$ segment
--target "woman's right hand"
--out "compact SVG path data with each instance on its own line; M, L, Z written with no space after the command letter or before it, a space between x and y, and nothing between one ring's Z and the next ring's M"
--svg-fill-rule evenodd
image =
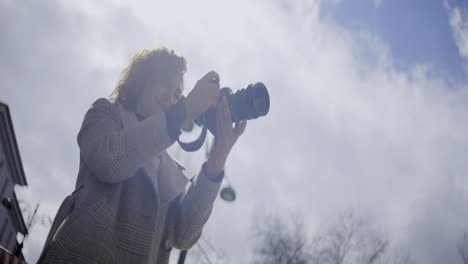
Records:
M194 119L204 112L213 107L215 107L218 101L220 90L219 75L214 71L210 71L198 81L193 89L189 93L186 99L187 115L190 119Z

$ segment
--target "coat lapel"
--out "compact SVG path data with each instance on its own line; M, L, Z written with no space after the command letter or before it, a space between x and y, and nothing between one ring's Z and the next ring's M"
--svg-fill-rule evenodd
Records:
M145 177L147 177L151 183L156 201L158 201L160 206L164 206L185 191L185 188L188 181L187 177L184 175L179 167L165 150L159 155L151 159L142 166ZM123 123L126 128L136 125L138 121L135 114L126 110L121 104L117 104L121 117Z

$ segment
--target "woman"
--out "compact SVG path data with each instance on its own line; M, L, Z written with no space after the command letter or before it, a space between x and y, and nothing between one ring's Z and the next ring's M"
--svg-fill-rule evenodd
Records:
M75 191L64 200L55 218L39 261L39 263L168 263L171 248L187 249L194 245L201 235L202 229L209 217L223 178L223 169L230 150L247 126L245 121L239 122L233 127L226 98L219 99L219 75L212 71L201 78L187 97L183 97L183 75L186 69L185 59L176 55L171 49L144 50L135 54L129 65L123 71L119 82L110 99L99 98L87 112L77 138L80 151L80 167ZM208 159L202 166L198 176L186 191L187 179L176 164L165 151L179 138L181 126L191 124L193 119L212 107L216 107L216 129L215 142Z

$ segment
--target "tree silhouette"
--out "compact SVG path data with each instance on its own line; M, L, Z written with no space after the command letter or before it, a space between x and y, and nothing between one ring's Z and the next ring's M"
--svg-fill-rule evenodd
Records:
M277 216L270 216L256 226L254 253L255 262L261 264L265 263L280 264L374 264L409 264L413 262L408 254L403 254L393 247L385 236L369 221L357 216L351 211L342 215L336 220L309 239L306 234L306 228L302 221L295 219L288 222Z
M267 216L262 222L257 224L255 232L256 242L254 249L254 253L255 263L261 264L265 263L278 264L304 264L309 263L307 240L303 222L298 218L292 219L289 223L277 216Z

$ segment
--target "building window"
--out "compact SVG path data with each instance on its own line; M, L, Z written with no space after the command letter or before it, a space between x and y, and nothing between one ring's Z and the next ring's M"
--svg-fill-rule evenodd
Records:
M3 195L3 191L4 187L6 184L7 177L3 177L1 171L0 172L0 199Z
M0 232L0 243L3 242L5 242L5 231L7 224L8 221L7 218L3 218L3 222Z
M14 246L13 241L14 237L15 239L14 233L16 232L10 232L10 233L9 237L7 241L7 245L11 246L10 247L11 250Z
M6 196L5 193L6 187L7 187L9 183L9 179L7 178L6 178L3 186L2 187L1 191L0 192L0 197Z
M3 185L1 185L4 182L3 178L7 179L8 177L5 175L4 177L3 170L4 165L4 161L3 157L0 157L0 185L0 189L3 190ZM1 194L4 192L0 192L0 196L1 198ZM1 156L1 152L0 154Z

